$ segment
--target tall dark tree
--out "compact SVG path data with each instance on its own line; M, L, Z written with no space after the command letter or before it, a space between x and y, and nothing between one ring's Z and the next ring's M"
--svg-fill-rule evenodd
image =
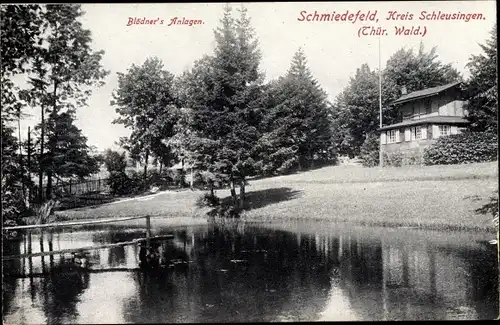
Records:
M356 72L355 76L351 78L349 84L345 90L337 97L337 101L333 111L335 118L336 128L333 130L336 135L336 141L338 141L338 148L342 154L351 156L351 157L359 155L360 149L368 134L375 131L378 127L379 119L378 115L379 111L378 76L377 71L371 70L367 64L363 64Z
M320 87L307 66L307 62L304 52L300 49L295 53L288 74L270 86L268 100L268 108L263 123L265 131L258 144L261 151L261 164L264 173L283 173L297 168L310 167L316 162L335 161L336 157L335 151L332 141L332 136L329 115L329 110L326 93Z
M133 132L129 137L121 139L121 145L130 152L131 156L134 160L142 160L144 164L144 181L146 181L148 164L151 156L164 158L169 148L164 146L162 140L167 140L175 134L174 128L180 115L173 92L173 84L174 78L173 74L165 70L161 60L155 57L147 59L141 67L134 64L126 73L118 73L118 87L113 94L112 105L116 107L116 111L120 116L112 122L122 124Z
M466 84L467 97L468 101L466 108L468 112L467 118L471 121L471 129L475 131L488 131L496 133L498 126L498 101L497 48L497 28L496 23L491 32L491 38L484 44L478 45L482 48L482 53L477 55L472 55L467 65L471 75Z
M82 179L87 176L98 172L99 168L99 161L96 156L91 154L91 149L87 144L87 138L83 136L81 131L74 123L75 119L73 111L69 110L56 115L52 115L45 125L46 137L45 147L47 154L44 161L44 169L48 174L57 179L72 178ZM46 194L50 196L50 191Z
M1 155L2 159L1 178L2 215L4 224L11 222L16 223L27 207L24 188L32 185L26 171L26 167L22 162L22 148L20 132L20 120L27 104L22 91L12 80L15 75L25 73L30 60L39 44L42 30L41 25L41 5L1 5L0 10L0 21L1 57L0 63L1 69L1 99ZM14 135L15 130L10 124L17 119L18 123L17 127L18 139Z
M240 8L238 19L232 18L232 8L226 5L220 27L215 32L216 48L212 57L206 57L195 65L190 75L195 78L199 75L200 80L191 80L188 84L187 102L191 111L190 126L193 136L197 138L196 144L200 145L206 150L212 148L211 157L204 162L207 166L209 171L226 180L231 184L231 194L235 205L243 206L245 193L245 178L254 173L256 152L255 145L259 137L260 96L263 76L259 71L260 55L256 38L250 24L245 7ZM240 192L239 201L236 193L236 185L240 183ZM198 155L199 159L207 155Z
M14 135L14 128L10 127L3 120L0 121L1 127L1 154L1 197L2 221L4 225L18 224L19 220L27 210L27 206L22 191L22 184L31 185L26 172L25 166L19 164L16 153L19 147L19 141Z

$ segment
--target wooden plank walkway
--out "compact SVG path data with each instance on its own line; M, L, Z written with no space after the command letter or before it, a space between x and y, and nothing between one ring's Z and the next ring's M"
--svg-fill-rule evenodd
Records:
M45 224L4 227L3 230L41 229L43 228L76 226L108 223L132 220L146 218L146 237L124 242L112 243L95 246L91 246L75 248L71 248L54 251L43 251L34 253L30 253L18 255L2 256L2 261L54 255L67 253L78 252L102 249L136 244L142 242L146 241L148 250L149 249L151 241L166 239L173 239L175 235L163 235L151 237L151 221L150 223L151 216L147 215L145 216L139 216L119 218L101 219L70 222L65 222Z
M97 224L117 222L133 220L138 219L147 218L150 216L133 216L135 217L112 218L108 219L88 220L84 221L66 222L52 223L48 224L28 225L15 226L5 227L1 228L5 231L14 230L37 229L47 228L54 227L62 227L73 226L86 225Z
M140 268L120 268L122 267L114 268L108 268L96 269L76 267L72 270L78 270L79 272L94 273L103 273L126 272L140 272L143 270ZM12 274L14 273L7 274L3 274L4 277L16 278L20 279L27 278L45 278L50 276L55 273L48 272L43 273L39 273L19 274Z
M23 254L19 255L3 256L2 261L17 259L30 258L35 257L55 255L67 253L95 250L107 248L131 245L150 240L152 241L156 240L165 239L173 239L175 235L164 235L148 238L141 238L130 241L108 244L75 248L71 248L54 251L48 251L33 253Z

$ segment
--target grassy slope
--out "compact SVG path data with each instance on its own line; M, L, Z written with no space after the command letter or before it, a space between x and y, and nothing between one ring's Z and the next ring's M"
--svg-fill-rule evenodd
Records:
M366 168L351 166L327 167L299 174L255 180L251 181L247 189L250 206L245 216L252 219L301 218L340 221L351 221L363 224L389 226L420 226L443 229L493 229L489 216L478 215L473 211L486 201L473 201L467 197L478 196L484 199L489 197L498 187L497 162L467 165L419 167L385 168ZM201 215L195 206L196 198L202 194L198 191L184 191L180 192L163 192L152 196L126 200L93 208L69 210L60 212L71 219L137 215L146 214L169 217ZM227 190L219 190L217 196L222 197L230 195Z

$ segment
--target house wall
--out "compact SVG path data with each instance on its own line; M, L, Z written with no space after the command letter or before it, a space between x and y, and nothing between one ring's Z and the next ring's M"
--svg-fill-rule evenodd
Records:
M450 90L429 98L425 98L405 103L399 108L401 120L412 120L435 116L459 116L463 117L465 113L463 109L465 102L459 99L461 97L457 89L451 89Z
M381 151L389 156L400 153L402 154L403 164L420 164L425 149L436 142L441 135L439 133L439 125L435 124L430 124L417 126L420 130L421 134L426 133L425 139L412 139L411 134L409 140L406 140L405 131L412 127L404 127L396 129L400 134L395 138L400 140L394 143L387 143L387 135L381 136ZM465 128L453 125L451 127L451 134L457 134L462 132ZM425 128L425 131L421 130Z

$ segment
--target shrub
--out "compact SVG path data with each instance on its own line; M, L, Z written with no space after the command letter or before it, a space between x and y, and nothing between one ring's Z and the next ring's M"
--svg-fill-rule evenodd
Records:
M231 205L225 205L223 204L213 209L207 213L208 218L209 217L216 218L225 218L236 219L241 217L241 210L238 208Z
M376 134L372 134L367 137L363 143L360 149L360 159L364 167L374 167L379 165L379 158L380 142L379 138Z
M132 181L130 177L124 172L112 171L109 176L107 181L110 188L111 194L116 195L122 195L131 193L132 187Z
M456 164L493 161L497 160L497 150L498 146L496 134L487 132L472 132L468 131L463 133L440 138L432 145L424 150L423 161L425 165L437 165Z
M184 187L186 184L185 180L186 172L182 169L175 169L177 170L172 170L172 178L173 184L179 186Z
M220 199L216 196L208 192L209 193L205 193L199 197L198 198L196 202L196 206L200 208L207 207L215 207L220 205Z
M383 161L385 166L400 167L402 166L403 158L403 154L400 152L396 152L390 153L384 152L383 157L384 161Z
M421 153L417 150L413 150L405 152L403 160L403 164L406 165L420 165L422 161Z

